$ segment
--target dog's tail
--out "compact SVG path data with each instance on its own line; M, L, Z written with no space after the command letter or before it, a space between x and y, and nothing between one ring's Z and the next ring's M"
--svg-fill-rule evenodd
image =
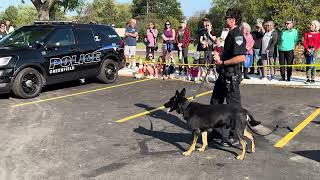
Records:
M251 127L254 127L260 124L261 124L261 122L254 119L253 115L248 111L246 111L247 113L247 121L249 122L249 126L248 126L251 131L256 134L262 136L267 136L273 133L279 129L280 128L285 128L289 130L290 132L294 132L293 131L289 126L285 127L281 127L278 125L275 126L270 132L266 134L262 134L258 132L254 129Z
M250 126L253 127L257 126L257 125L261 124L261 122L256 120L255 119L252 114L248 111L246 112L248 116L247 119L248 121Z

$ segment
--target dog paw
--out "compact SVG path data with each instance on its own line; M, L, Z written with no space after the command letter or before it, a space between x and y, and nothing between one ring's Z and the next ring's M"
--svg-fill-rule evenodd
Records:
M240 155L235 158L238 160L243 160L244 158L245 157Z
M191 153L192 152L186 151L182 153L184 156L189 156Z
M205 150L205 148L197 148L196 150L200 152L204 152Z

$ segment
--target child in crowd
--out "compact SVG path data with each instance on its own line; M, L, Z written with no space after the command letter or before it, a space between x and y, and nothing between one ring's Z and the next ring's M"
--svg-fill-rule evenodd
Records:
M199 51L195 52L193 57L194 61L193 62L193 66L191 66L188 70L188 80L196 82L199 81L200 77L200 67L198 66L194 66L194 65L199 63L199 60L201 55Z
M156 74L155 61L152 53L149 53L148 57L148 61L145 62L144 66L144 70L143 70L146 77L149 78L155 78L157 73Z
M215 42L216 46L214 48L214 52L215 50L218 54L219 53L220 56L222 56L223 50L224 49L223 44L224 41L222 37L218 37Z
M156 78L164 79L163 78L163 70L164 64L163 64L164 62L162 56L159 56L158 60L155 66L155 74Z

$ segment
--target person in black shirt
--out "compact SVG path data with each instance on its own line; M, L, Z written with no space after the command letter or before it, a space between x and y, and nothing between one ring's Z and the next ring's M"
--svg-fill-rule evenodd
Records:
M242 19L241 10L231 8L227 10L225 18L226 22L230 29L230 30L225 40L224 49L222 56L220 57L218 53L214 51L214 57L215 63L218 67L217 69L219 76L218 80L216 81L215 85L211 99L210 104L223 104L226 99L226 104L233 104L241 107L241 100L240 87L241 77L240 64L245 61L246 49L246 42L242 32L238 26L242 23ZM222 139L221 146L229 146L230 142L232 145L233 138L229 139L230 131L231 130L226 128L222 128Z
M258 65L262 65L260 53L260 51L262 43L262 39L264 35L265 31L263 27L261 22L259 22L256 24L256 28L255 31L252 32L252 35L255 41L254 48L253 46L254 52L254 59L253 63L254 65L254 60L257 64ZM249 74L254 74L254 67L251 67ZM257 68L259 74L259 67L258 69Z

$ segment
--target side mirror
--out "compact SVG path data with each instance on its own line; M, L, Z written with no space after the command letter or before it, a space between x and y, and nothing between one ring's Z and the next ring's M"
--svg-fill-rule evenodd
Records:
M51 43L50 42L46 44L46 48L49 49L55 49L59 47L60 47L61 44L59 43L61 42Z
M42 42L36 41L35 43L35 47L38 48L44 47L44 43Z

